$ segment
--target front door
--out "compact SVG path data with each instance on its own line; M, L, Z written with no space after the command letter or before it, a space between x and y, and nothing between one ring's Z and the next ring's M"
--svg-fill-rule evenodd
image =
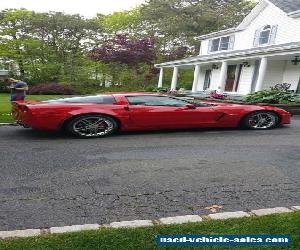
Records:
M237 65L229 65L228 67L227 74L227 78L225 87L225 91L228 92L232 92L233 90L234 85L236 77L236 73Z

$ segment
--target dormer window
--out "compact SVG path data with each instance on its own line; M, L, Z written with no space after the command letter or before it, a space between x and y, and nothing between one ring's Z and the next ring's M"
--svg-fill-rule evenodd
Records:
M220 46L219 50L228 50L229 48L230 41L230 37L228 36L226 37L222 37L220 42Z
M232 50L234 45L234 36L225 36L227 37L222 37L214 39L209 40L208 52L214 52L221 51Z
M270 37L271 31L271 26L269 25L267 25L263 27L260 33L259 41L259 45L269 44Z
M276 36L278 25L270 26L272 25L266 25L261 28L255 31L255 33L253 45L255 47L259 46L270 45L275 43Z
M220 44L220 40L222 39L219 38L217 39L215 39L211 40L210 52L214 52L219 51Z

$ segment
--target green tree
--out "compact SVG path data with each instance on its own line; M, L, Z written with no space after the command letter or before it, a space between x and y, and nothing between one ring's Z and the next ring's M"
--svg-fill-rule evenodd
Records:
M86 56L86 52L90 49L94 42L94 38L100 33L102 29L100 25L92 20L85 20L79 15L69 15L58 12L52 12L45 14L35 22L36 34L42 40L46 47L51 48L51 52L47 57L48 62L54 62L60 66L60 75L59 79L65 81L71 81L71 82L80 80L80 76L82 69L86 64L87 57Z
M253 2L246 0L163 0L150 0L142 6L141 13L142 21L148 24L148 32L156 37L158 44L159 42L161 53L168 55L176 51L181 47L188 47L187 55L191 53L194 54L198 52L199 48L199 41L195 40L195 37L215 31L228 28L237 25L254 6Z
M101 26L96 22L92 20L87 20L78 15L68 15L60 12L38 13L22 9L20 10L5 10L0 13L0 58L11 61L14 66L15 70L14 74L20 74L21 77L27 79L32 82L45 81L77 81L81 80L81 73L88 64L89 59L85 53L91 48L94 43L95 39L102 30Z
M25 75L25 71L24 66L26 60L25 55L27 53L26 49L34 45L36 41L29 35L31 33L32 27L31 23L33 12L22 9L20 10L5 10L0 12L0 56L1 58L13 60L16 65L19 72L22 77Z
M140 7L138 7L128 11L115 12L111 14L105 16L101 15L98 15L98 20L102 23L104 28L104 32L108 34L125 33L130 34L135 36L137 32L136 27L139 26L141 18L140 17Z
M30 82L79 82L95 84L107 81L131 85L138 84L145 86L154 83L158 72L152 67L155 62L174 60L198 53L200 44L195 38L200 35L234 26L250 11L254 4L248 0L149 0L144 4L131 10L118 12L108 15L98 14L96 18L90 19L85 19L79 15L70 15L60 12L38 13L23 9L8 9L0 12L0 62L8 62L12 65L11 74L17 75ZM135 41L141 41L151 39L151 60L135 60L146 51L139 46L134 47ZM106 47L114 37L127 35L129 47L118 44L111 50ZM109 53L104 56L110 60L103 59L103 53L99 55L96 61L91 60L90 55L94 48L105 48ZM180 82L191 82L192 74L189 70L188 72L181 72ZM109 59L110 51L114 52L118 60Z

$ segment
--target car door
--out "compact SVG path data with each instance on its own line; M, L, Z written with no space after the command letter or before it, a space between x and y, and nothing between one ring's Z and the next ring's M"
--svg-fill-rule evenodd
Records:
M163 128L177 128L200 127L215 123L220 114L214 109L208 106L200 106L198 107L190 104L186 101L171 97L165 96L151 96L144 95L142 96L126 96L129 104L128 109L129 107L130 119L133 126L137 128L149 128L147 129L156 128L156 129Z

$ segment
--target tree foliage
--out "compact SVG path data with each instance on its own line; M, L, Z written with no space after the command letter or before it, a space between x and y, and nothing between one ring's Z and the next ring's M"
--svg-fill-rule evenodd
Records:
M0 64L10 66L10 74L33 83L50 82L100 83L109 82L116 84L140 84L144 86L155 83L159 71L153 67L154 63L178 59L198 53L200 43L195 37L214 31L231 27L240 22L253 6L253 2L246 0L148 0L147 2L131 10L118 12L108 15L98 14L95 18L86 19L78 15L70 15L59 12L38 13L23 9L8 9L0 12ZM190 84L193 72L182 72L179 82L183 80L183 84ZM166 77L172 74L167 72Z
M134 34L135 32L135 28L139 25L140 21L140 8L138 7L128 11L116 12L115 12L106 16L100 15L98 15L98 19L103 25L105 32L110 33L129 33Z
M150 38L135 39L131 39L125 34L121 34L113 37L105 42L102 46L94 48L91 53L92 59L102 61L106 63L118 63L125 64L132 67L136 65L141 63L152 64L154 63L155 56L154 45L154 40Z
M163 54L170 56L179 49L183 47L190 48L185 52L192 54L197 54L199 50L199 42L195 37L215 31L228 28L237 25L254 6L253 1L229 0L148 0L147 4L143 5L141 9L141 17L144 23L148 25L147 31L156 36Z
M91 46L90 39L96 36L95 34L101 30L100 26L94 22L84 19L78 15L69 15L59 12L41 13L20 9L22 10L5 10L0 13L0 57L3 61L10 62L13 67L12 74L16 74L20 73L21 77L34 82L45 81L55 81L62 80L73 81L80 80L78 73L84 65L87 59L86 52Z

